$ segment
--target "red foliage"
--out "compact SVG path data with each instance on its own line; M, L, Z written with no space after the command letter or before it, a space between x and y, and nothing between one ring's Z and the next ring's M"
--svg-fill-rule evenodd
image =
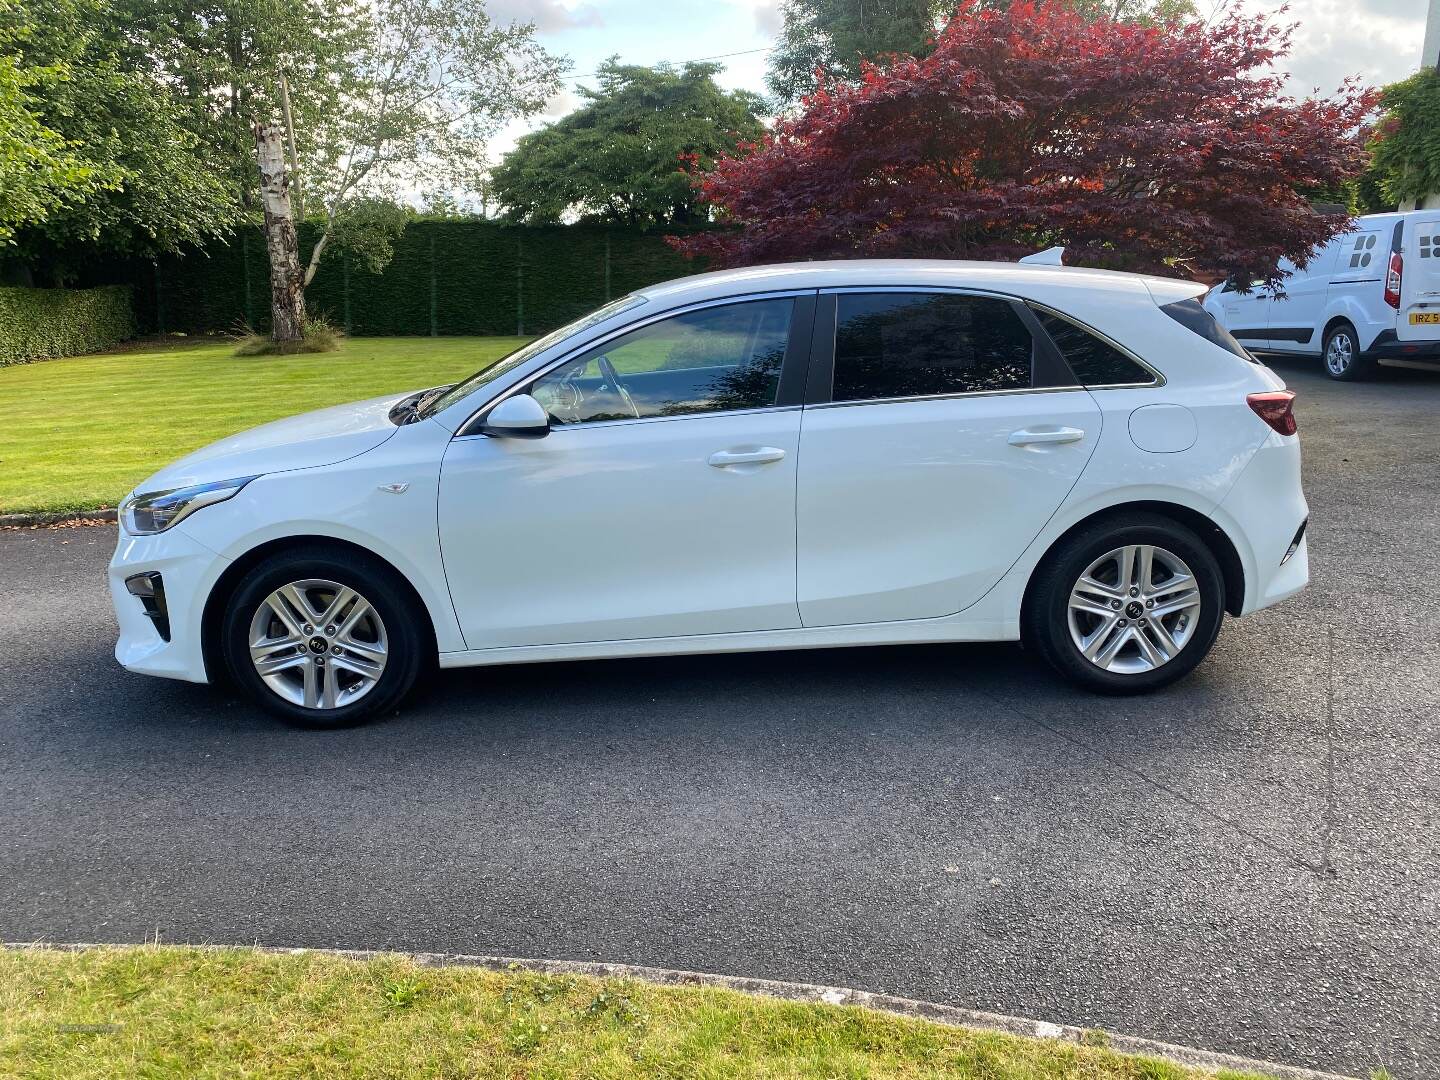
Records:
M1363 128L1376 96L1350 80L1331 99L1290 99L1270 62L1289 48L1289 32L1257 17L1155 27L1086 19L1062 4L1017 1L1006 10L981 10L963 3L929 55L865 67L860 85L826 84L750 152L721 160L696 183L739 229L670 240L678 249L728 266L832 257L926 257L1010 260L1054 244L1065 244L1067 262L1176 275L1212 277L1235 273L1273 280L1278 257L1302 260L1309 249L1347 226L1344 216L1317 214L1296 188L1334 186L1358 174L1364 165Z

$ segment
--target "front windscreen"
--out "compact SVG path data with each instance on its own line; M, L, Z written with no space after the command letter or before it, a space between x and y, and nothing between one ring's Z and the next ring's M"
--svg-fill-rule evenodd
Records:
M596 325L627 309L642 303L644 298L631 294L613 301L577 320L559 328L522 346L452 387L427 404L421 415L425 417L436 415L482 387L495 381L551 347Z

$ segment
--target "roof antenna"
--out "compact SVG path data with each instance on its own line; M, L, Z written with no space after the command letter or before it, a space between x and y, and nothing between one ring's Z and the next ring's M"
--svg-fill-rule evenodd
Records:
M1044 265L1063 266L1064 246L1053 246L1045 250L1023 257L1017 261L1021 264Z

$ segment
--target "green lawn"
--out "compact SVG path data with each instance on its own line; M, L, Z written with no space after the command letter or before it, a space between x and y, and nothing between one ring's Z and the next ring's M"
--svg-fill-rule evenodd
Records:
M236 358L231 343L166 345L0 368L0 513L85 510L114 505L130 488L167 462L221 437L278 418L333 404L454 381L484 366L528 339L525 338L352 338L336 353L287 357Z
M0 950L0 1075L71 1080L118 1077L279 1077L590 1078L612 1080L907 1078L934 1080L1194 1080L1213 1075L1096 1046L1027 1039L896 1017L860 1008L785 1002L708 988L664 988L638 982L463 968L425 968L394 956L363 961L314 954L278 955L246 950L141 946L70 953L40 949Z

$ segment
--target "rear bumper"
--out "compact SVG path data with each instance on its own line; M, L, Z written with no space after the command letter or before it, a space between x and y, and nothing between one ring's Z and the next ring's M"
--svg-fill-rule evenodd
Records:
M1370 347L1362 353L1363 357L1377 359L1398 359L1440 363L1440 340L1418 341L1401 341L1394 330L1385 330L1380 333Z
M1242 615L1273 605L1303 589L1309 582L1308 542L1303 534L1292 552L1291 548L1310 514L1301 487L1299 439L1271 434L1252 457L1214 514L1236 544L1246 575Z

